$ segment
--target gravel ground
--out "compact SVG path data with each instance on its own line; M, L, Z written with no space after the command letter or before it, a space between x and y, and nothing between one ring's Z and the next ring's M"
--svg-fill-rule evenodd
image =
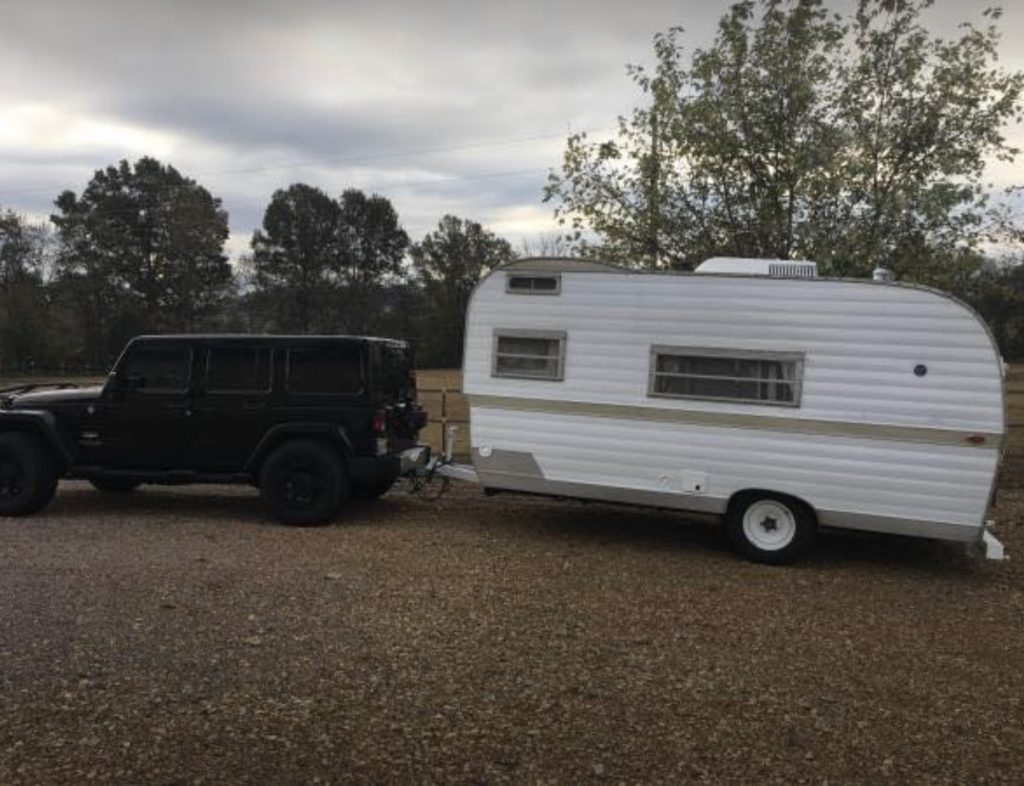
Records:
M1003 494L1001 535L1017 561L987 563L952 545L877 536L827 534L813 557L793 568L771 568L741 562L730 553L720 528L664 513L509 497L485 498L467 486L432 504L396 490L377 503L354 506L342 523L322 529L294 530L267 523L254 491L234 488L146 489L120 498L68 483L46 513L30 519L0 521L0 783L666 783L693 782L799 783L1022 783L1024 773L1024 489Z

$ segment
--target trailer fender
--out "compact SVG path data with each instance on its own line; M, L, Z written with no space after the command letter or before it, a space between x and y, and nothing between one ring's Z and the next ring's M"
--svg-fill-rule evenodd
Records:
M747 497L765 494L789 499L806 510L812 518L816 526L818 522L817 512L813 506L805 500L800 497L790 493L767 488L746 488L734 492L729 498L726 507L727 513L737 504Z

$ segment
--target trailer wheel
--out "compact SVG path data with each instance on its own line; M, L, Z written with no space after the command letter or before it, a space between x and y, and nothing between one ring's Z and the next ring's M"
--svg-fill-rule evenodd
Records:
M263 464L260 474L259 486L262 498L274 517L282 523L299 526L309 526L327 523L349 498L351 491L348 477L341 458L336 451L327 445L311 440L294 440L286 443L275 450Z
M19 516L32 514L46 506L53 499L57 484L57 466L46 447L35 437L29 434L12 432L0 434L0 516Z
M764 492L754 492L737 496L730 504L726 519L729 535L735 549L746 558L756 562L771 564L784 564L796 560L812 543L816 532L816 525L813 513L806 505L792 498Z

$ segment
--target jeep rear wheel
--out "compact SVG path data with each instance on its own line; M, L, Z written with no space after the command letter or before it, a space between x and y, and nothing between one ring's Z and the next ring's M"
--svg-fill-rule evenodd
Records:
M335 450L324 444L307 440L296 440L285 444L275 450L264 463L260 473L259 484L262 498L274 517L281 522L289 525L308 526L326 523L335 515L343 503L347 501L351 492L348 478L341 458Z
M36 512L46 506L53 499L57 484L57 467L47 448L33 435L16 433L0 433L0 516L21 516Z

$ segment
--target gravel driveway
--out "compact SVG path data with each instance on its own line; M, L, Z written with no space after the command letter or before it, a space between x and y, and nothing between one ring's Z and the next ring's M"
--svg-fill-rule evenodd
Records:
M745 564L731 554L718 527L662 513L510 497L486 498L467 486L432 504L400 492L354 508L338 525L307 531L269 524L253 490L231 488L147 489L125 496L103 495L82 484L66 484L49 510L35 518L0 521L0 783L678 783L686 781L766 783L1024 783L1024 490L1002 496L1003 538L1016 561L998 564L969 557L957 546L885 537L827 534L814 557L790 569Z

